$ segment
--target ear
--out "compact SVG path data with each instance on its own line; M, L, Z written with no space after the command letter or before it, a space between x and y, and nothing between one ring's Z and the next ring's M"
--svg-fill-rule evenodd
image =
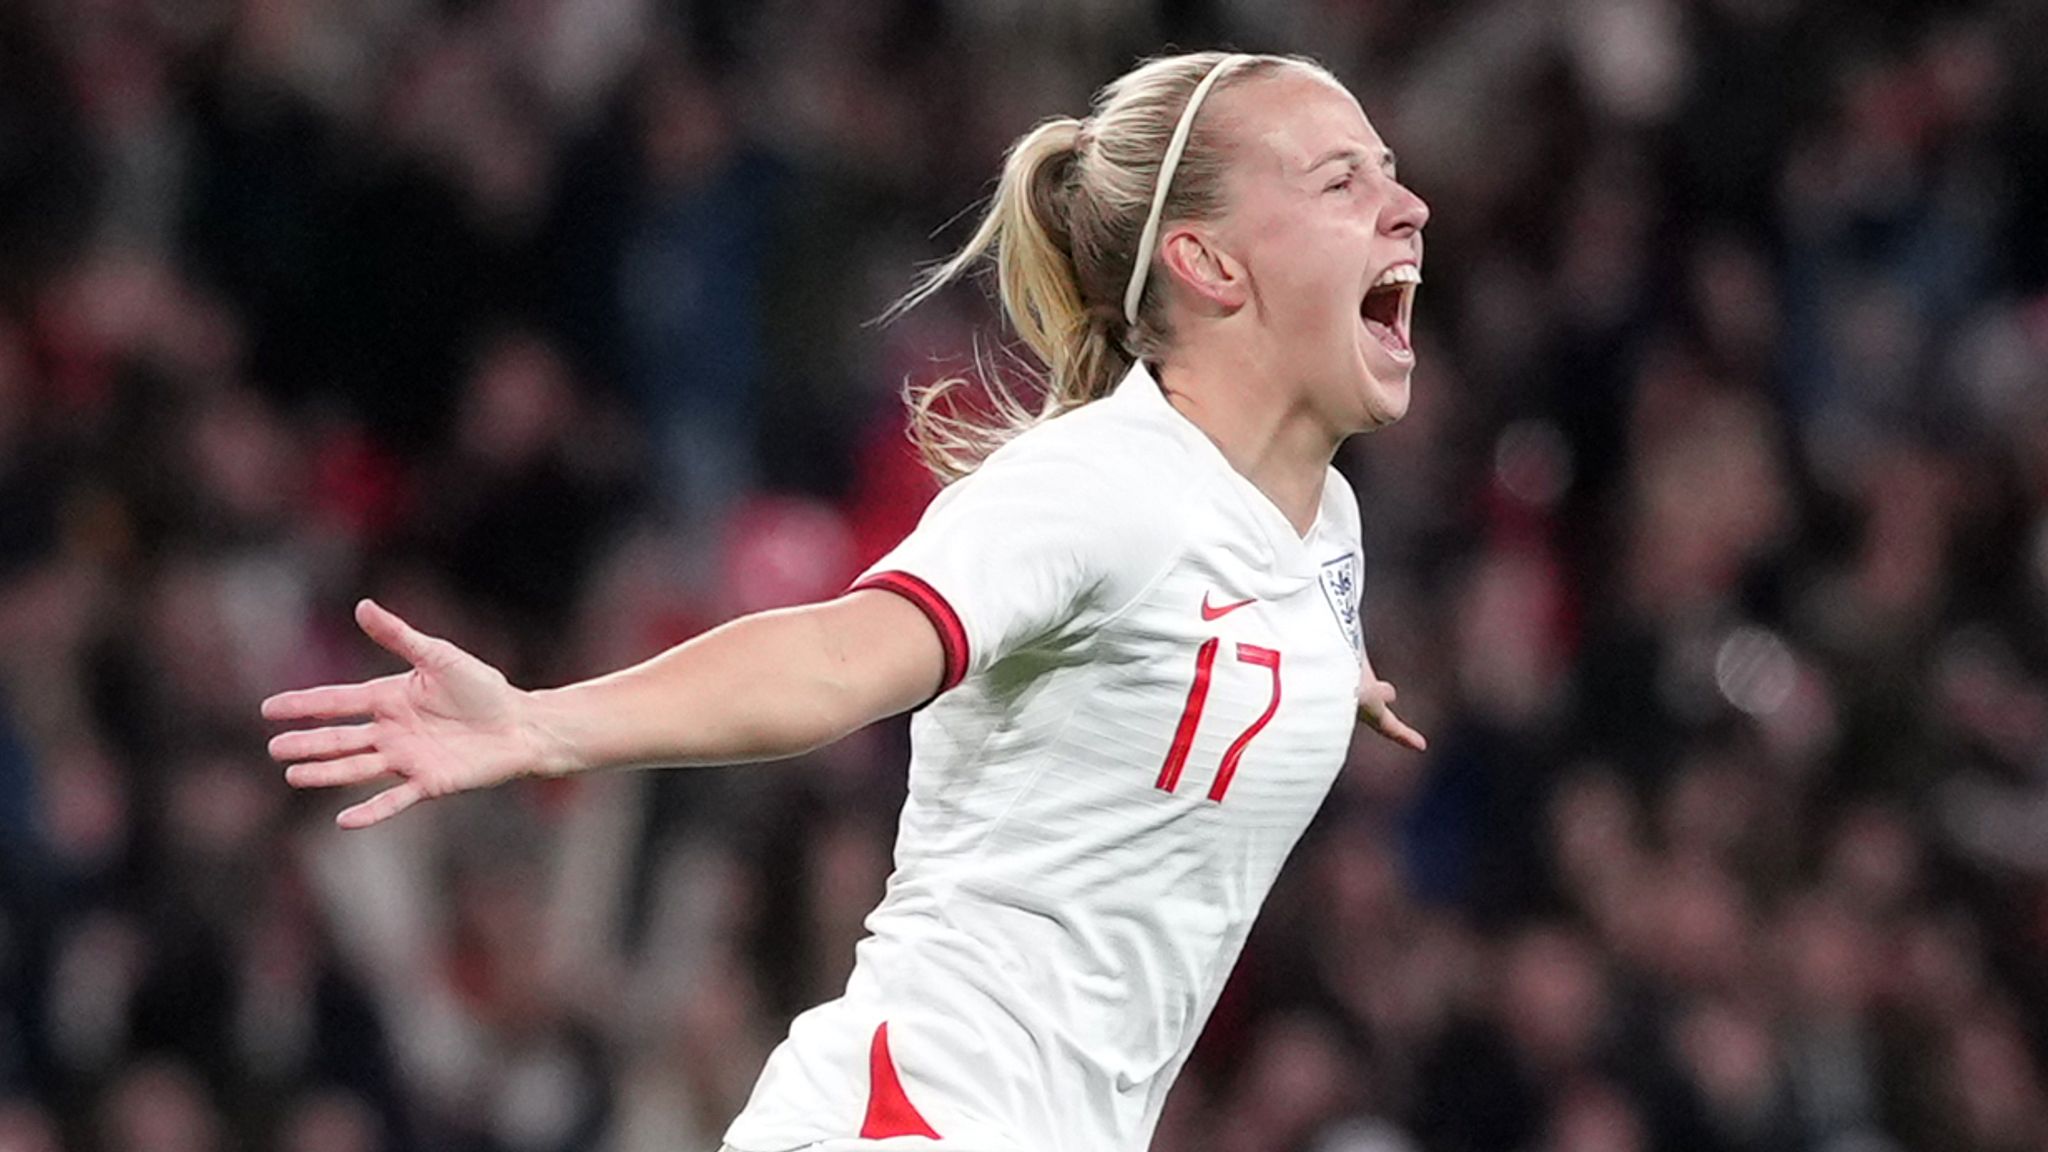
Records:
M1185 224L1173 228L1162 237L1159 245L1162 261L1181 285L1214 308L1228 315L1244 305L1250 293L1244 266L1222 249L1216 237L1195 225Z

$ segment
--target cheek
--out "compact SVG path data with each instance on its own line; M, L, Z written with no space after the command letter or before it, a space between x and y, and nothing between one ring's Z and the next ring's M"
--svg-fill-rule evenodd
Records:
M1331 216L1322 205L1306 201L1289 204L1287 211L1272 210L1243 216L1246 260L1272 327L1303 336L1350 334L1356 322L1363 279L1370 257L1371 237L1369 225L1355 218Z
M1356 318L1362 263L1344 258L1344 253L1331 247L1328 237L1303 233L1274 248L1261 278L1271 311L1283 326L1300 330L1319 330L1348 324Z

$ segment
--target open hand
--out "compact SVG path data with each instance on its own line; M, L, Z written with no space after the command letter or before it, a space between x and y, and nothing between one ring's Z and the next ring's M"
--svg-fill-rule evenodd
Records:
M287 783L300 788L352 786L377 781L390 786L339 813L336 823L345 828L362 828L398 814L423 799L486 787L540 771L543 760L538 742L525 722L527 694L513 687L499 671L448 641L426 636L367 598L356 605L356 621L371 639L412 666L410 671L355 684L324 686L275 694L261 703L265 719L289 721L333 721L366 716L367 722L300 729L276 735L268 744L271 756L284 764Z

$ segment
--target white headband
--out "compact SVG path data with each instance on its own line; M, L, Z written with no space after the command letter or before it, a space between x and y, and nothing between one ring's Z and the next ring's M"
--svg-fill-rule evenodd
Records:
M1124 297L1124 315L1128 325L1136 326L1138 309L1154 252L1163 208L1176 169L1186 145L1197 110L1208 92L1227 68L1252 57L1242 54L1231 54L1218 61L1192 91L1163 157L1149 213L1140 237L1133 269Z

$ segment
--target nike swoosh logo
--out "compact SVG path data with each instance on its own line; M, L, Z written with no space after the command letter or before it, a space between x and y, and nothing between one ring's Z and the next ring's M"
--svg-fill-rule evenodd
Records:
M1219 606L1212 606L1209 601L1209 593L1205 592L1200 610L1201 618L1205 621L1214 621L1238 609L1256 602L1256 598L1251 598Z

